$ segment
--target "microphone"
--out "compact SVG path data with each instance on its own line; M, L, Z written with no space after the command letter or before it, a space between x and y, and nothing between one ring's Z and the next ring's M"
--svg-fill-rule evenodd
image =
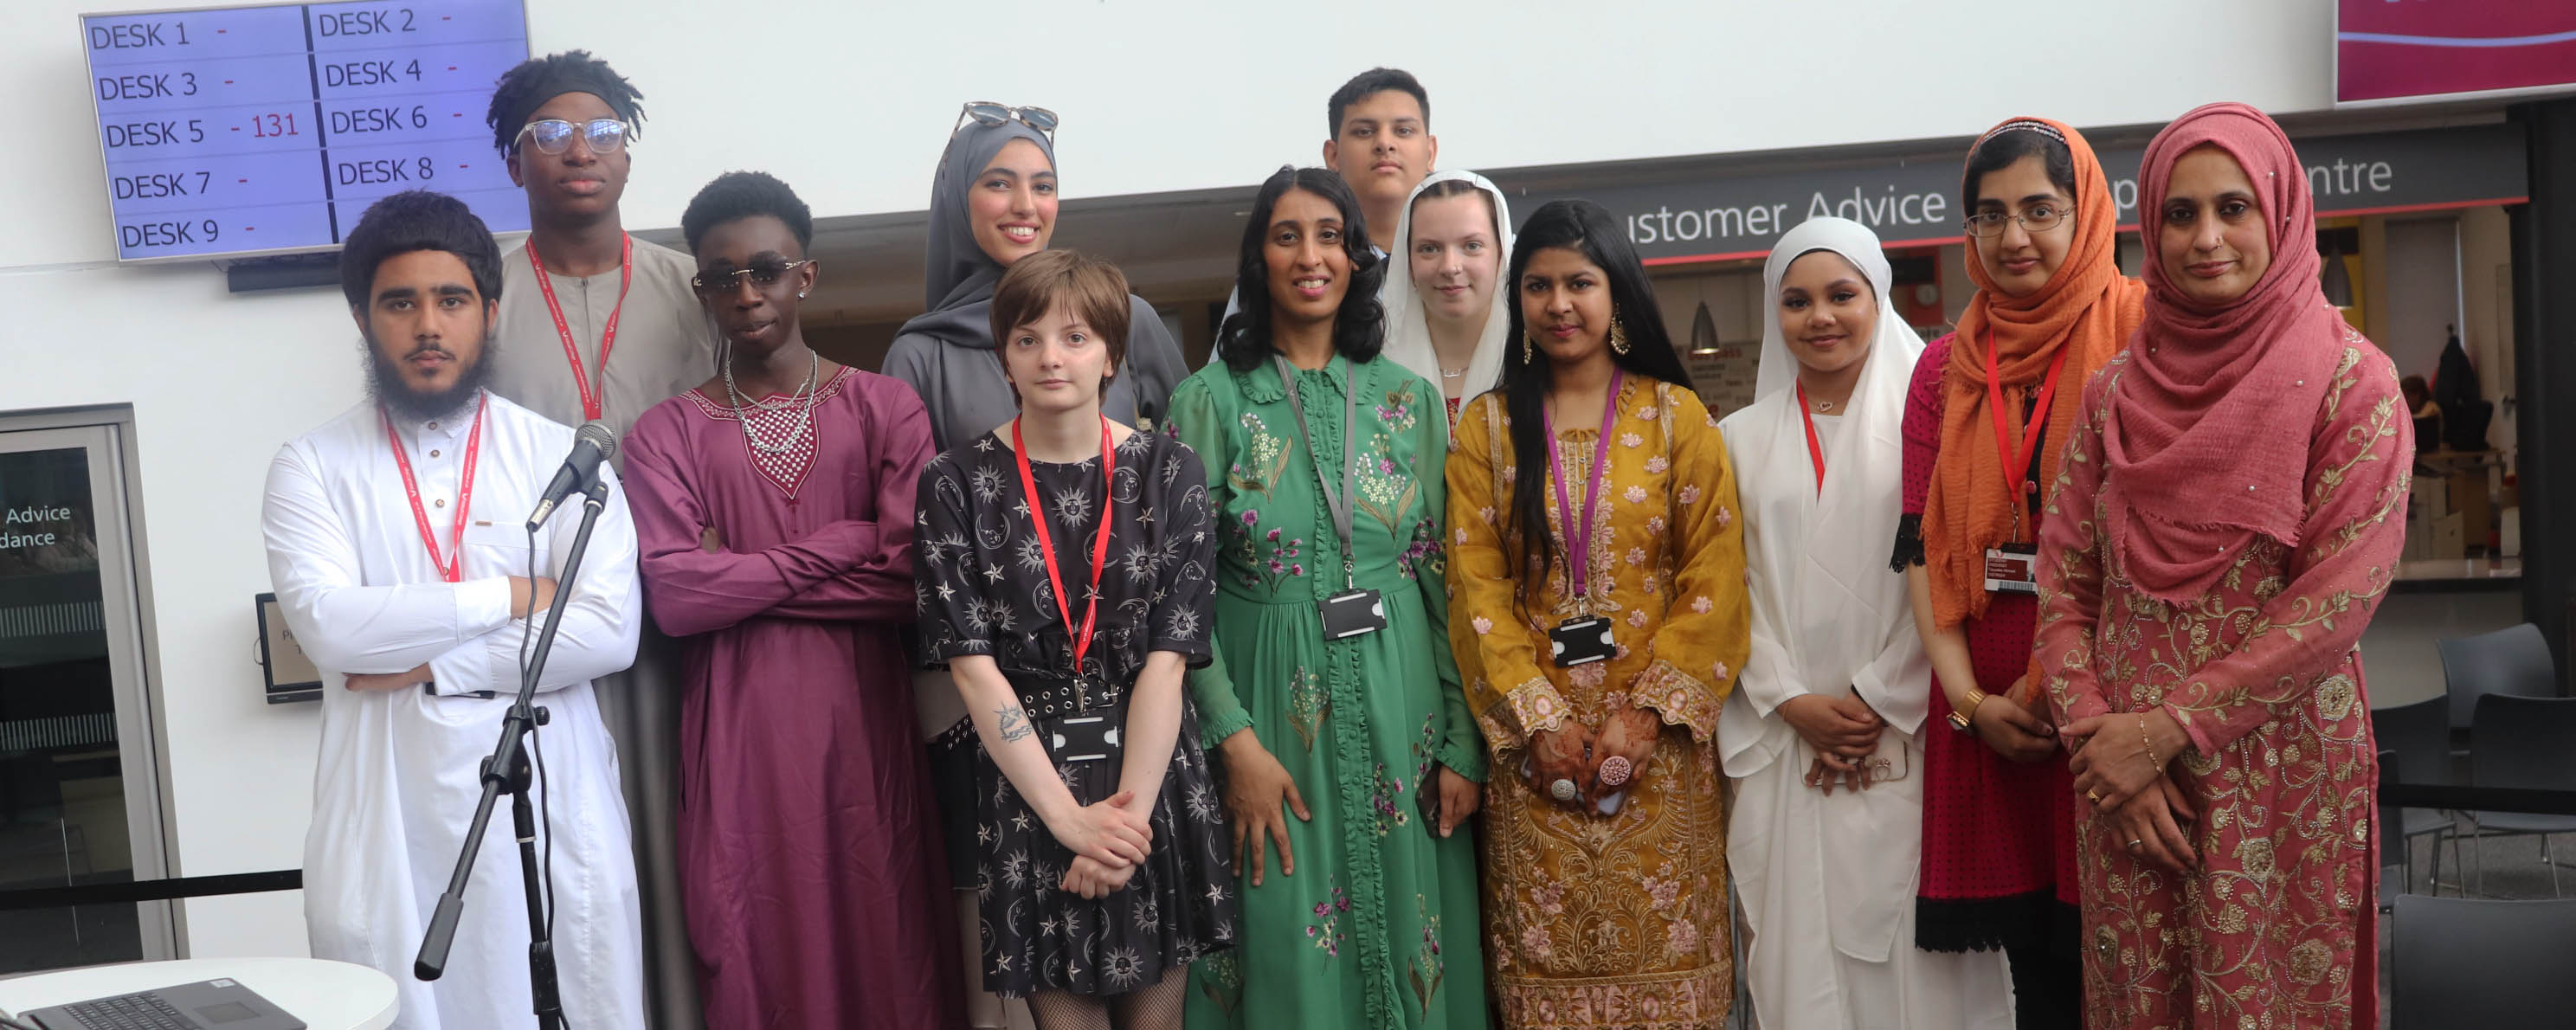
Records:
M614 435L602 421L592 420L578 427L573 449L545 489L526 525L531 533L542 525L566 498L596 479L600 465L615 453L617 445Z

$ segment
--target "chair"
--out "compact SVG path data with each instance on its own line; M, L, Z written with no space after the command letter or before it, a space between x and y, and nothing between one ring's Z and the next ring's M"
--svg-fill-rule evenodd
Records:
M2471 782L2473 786L2576 791L2576 698L2532 697L2492 694L2479 699L2472 726ZM2540 835L2542 860L2550 866L2554 896L2559 892L2557 866L2549 855L2549 835L2576 831L2576 816L2502 812L2471 812L2469 816L2474 835Z
M2371 720L2380 755L2381 779L2415 783L2455 783L2449 746L2448 703L2444 698L2432 698L2418 703L2371 710ZM2413 893L2411 841L2418 836L2433 834L2432 873L2435 894L2439 888L2439 844L2457 825L2450 813L2426 809L2406 809L2395 815L2382 815L2383 844L2393 844L2398 855L2394 863L2405 867L2404 891ZM2458 842L2453 839L2455 868L2459 865Z
M2389 992L2392 1030L2463 1027L2533 1027L2563 1025L2576 1006L2576 977L2566 976L2567 956L2576 953L2576 900L2500 901L2406 895L2396 898Z
M2557 696L2558 678L2546 640L2537 625L2525 622L2502 630L2437 642L2437 651L2443 668L2449 700L2449 727L2454 730L2470 729L2479 698L2491 694L2531 697Z

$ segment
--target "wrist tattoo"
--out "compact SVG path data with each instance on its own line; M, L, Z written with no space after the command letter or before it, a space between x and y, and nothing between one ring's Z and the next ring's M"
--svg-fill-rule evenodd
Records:
M1004 743L1015 742L1033 734L1033 729L1026 719L1024 711L1020 706L1006 706L996 710L997 720L997 731Z

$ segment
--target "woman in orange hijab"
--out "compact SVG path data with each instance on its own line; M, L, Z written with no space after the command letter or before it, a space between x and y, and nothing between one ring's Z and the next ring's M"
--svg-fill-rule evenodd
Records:
M1929 344L1915 370L1905 418L1905 493L1894 563L1908 574L1915 621L1933 663L1934 715L1948 717L1949 729L1926 733L1922 862L1916 923L1917 946L1938 951L2004 949L2010 961L2019 1028L2078 1027L2077 901L2071 777L2029 670L2038 611L2033 556L2042 514L2039 486L2052 480L2086 380L2117 352L2141 321L2142 285L2119 274L2115 261L2116 206L2093 150L2075 129L2047 119L2014 118L1992 129L1973 146L1961 183L1975 293L1953 333Z

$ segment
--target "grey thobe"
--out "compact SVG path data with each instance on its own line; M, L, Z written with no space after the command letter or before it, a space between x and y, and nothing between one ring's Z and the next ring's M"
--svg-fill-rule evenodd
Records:
M637 879L643 907L647 1006L654 1030L693 1030L703 1025L696 987L696 965L685 924L676 856L679 715L683 689L676 645L647 621L642 628L634 667L598 680L598 706L615 742L633 834ZM714 370L714 336L689 283L696 266L688 255L639 239L633 243L633 270L605 371L600 367L600 338L612 311L618 311L621 276L616 268L585 278L549 273L554 293L608 425L621 441L645 410L707 380ZM493 391L567 426L587 419L564 347L524 245L505 255Z

